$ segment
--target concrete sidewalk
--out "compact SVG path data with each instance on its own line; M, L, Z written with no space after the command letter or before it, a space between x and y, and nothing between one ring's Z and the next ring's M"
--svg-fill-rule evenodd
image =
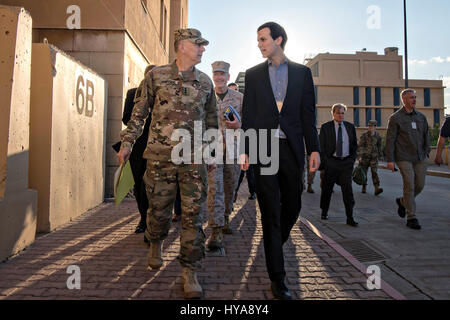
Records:
M40 237L29 247L17 256L0 265L0 299L183 299L180 274L181 268L178 262L180 222L173 224L163 248L164 264L159 271L148 270L146 259L148 248L144 243L142 234L133 234L139 218L135 201L127 201L116 208L113 203L105 203L90 211L58 230ZM398 293L383 282L381 290L368 290L366 276L349 262L353 258L344 252L332 243L304 219L295 226L285 247L287 283L295 299L402 299ZM225 236L227 257L205 257L199 280L203 286L205 299L242 299L258 300L273 299L266 270L262 238L262 230L256 201L247 199L247 186L243 183L231 223L235 233ZM68 290L67 285L68 275L67 268L71 265L77 265L81 271L81 290ZM207 227L207 236L211 233Z
M427 175L424 190L416 199L417 217L422 226L422 230L413 230L406 227L406 219L401 219L397 214L397 206L394 199L402 196L402 181L400 173L382 169L378 171L384 192L380 196L375 196L370 173L366 195L361 193L361 187L353 183L353 190L356 204L354 211L354 215L359 224L358 228L349 228L345 223L345 214L340 187L335 186L329 213L330 219L325 221L320 219L320 180L317 174L314 185L315 194L304 193L302 215L309 220L321 231L355 255L366 266L375 264L381 268L381 277L399 291L408 299L450 299L450 179L441 177Z

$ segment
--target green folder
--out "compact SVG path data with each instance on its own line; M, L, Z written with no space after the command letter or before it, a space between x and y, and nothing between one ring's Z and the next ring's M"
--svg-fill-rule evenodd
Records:
M115 203L117 207L129 192L134 185L135 184L131 169L130 162L128 161L120 165L115 174L114 181L114 193Z

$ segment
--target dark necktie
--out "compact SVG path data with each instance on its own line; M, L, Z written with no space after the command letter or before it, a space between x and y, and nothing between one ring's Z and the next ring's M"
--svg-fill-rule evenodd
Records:
M338 132L337 145L337 149L336 153L337 157L342 157L343 153L343 145L342 128L340 123L339 125Z

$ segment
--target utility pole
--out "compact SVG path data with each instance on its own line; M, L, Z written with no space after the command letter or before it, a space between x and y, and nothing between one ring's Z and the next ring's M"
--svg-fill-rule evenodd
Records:
M405 52L405 88L408 88L408 58L407 39L407 26L406 7L406 0L403 0L404 4L404 34Z

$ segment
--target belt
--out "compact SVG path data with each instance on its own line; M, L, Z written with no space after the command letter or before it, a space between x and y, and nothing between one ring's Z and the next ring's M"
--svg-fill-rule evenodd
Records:
M350 156L344 157L338 157L332 156L333 159L340 160L341 161L346 160L350 158Z

